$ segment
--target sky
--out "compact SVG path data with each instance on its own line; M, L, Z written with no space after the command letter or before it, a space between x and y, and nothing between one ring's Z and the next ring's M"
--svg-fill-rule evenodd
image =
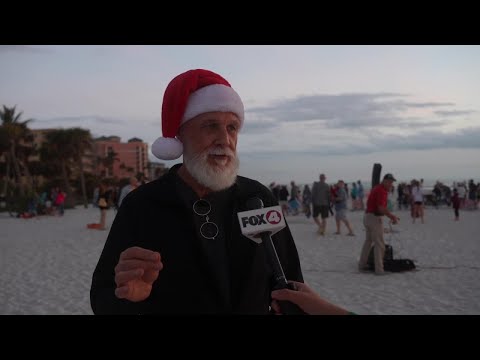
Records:
M399 46L334 45L253 46L157 45L107 46L67 45L57 46L0 45L0 105L17 106L17 111L23 111L23 119L33 119L31 129L81 127L90 130L93 136L118 135L125 141L136 136L151 145L161 134L161 110L163 94L170 79L187 70L197 68L209 69L225 77L242 98L245 108L245 122L239 137L237 148L240 160L240 174L267 184L273 181L286 184L293 180L301 184L316 182L321 172L326 174L327 182L363 180L370 181L373 163L382 163L382 173L392 172L398 180L425 179L429 181L480 180L480 46ZM182 160L164 161L156 159L150 152L150 159L170 166Z

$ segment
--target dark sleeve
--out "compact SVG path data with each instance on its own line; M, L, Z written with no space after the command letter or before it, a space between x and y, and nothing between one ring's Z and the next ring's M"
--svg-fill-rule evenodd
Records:
M114 279L115 274L114 269L118 262L121 252L130 247L135 245L136 229L138 222L135 213L133 204L126 202L117 213L107 239L99 260L93 274L90 292L90 300L92 309L95 314L140 314L147 313L148 299L144 301L135 303L127 300L116 298L115 293L116 285Z

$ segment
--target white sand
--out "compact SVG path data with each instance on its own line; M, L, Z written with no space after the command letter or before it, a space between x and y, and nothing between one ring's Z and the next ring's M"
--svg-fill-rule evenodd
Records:
M335 227L333 218L329 218L326 237L316 236L316 226L302 215L287 218L298 246L306 281L326 298L359 314L480 314L480 212L461 212L459 222L453 222L453 209L426 209L426 224L412 224L407 211L397 212L401 219L401 224L395 227L400 231L386 236L386 241L394 246L394 257L405 257L414 259L419 271L378 276L357 272L357 262L364 237L361 212L352 212L348 214L357 237L334 235ZM86 223L99 221L99 209L84 209L80 207L74 210L67 210L64 217L42 217L34 219L16 219L0 212L0 314L92 314L89 302L91 276L101 251L108 232L85 229ZM115 211L109 210L107 217L107 226L111 224Z

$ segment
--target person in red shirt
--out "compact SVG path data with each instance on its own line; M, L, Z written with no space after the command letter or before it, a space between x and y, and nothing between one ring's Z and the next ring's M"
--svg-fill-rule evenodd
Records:
M399 218L391 213L387 207L387 199L388 193L396 180L392 174L386 174L383 179L382 183L374 187L370 193L367 202L366 212L364 218L364 225L366 229L366 239L363 245L358 266L360 271L368 270L367 263L372 244L374 247L375 274L380 275L384 275L383 258L384 260L385 245L383 237L383 216L387 216L394 225L399 221Z

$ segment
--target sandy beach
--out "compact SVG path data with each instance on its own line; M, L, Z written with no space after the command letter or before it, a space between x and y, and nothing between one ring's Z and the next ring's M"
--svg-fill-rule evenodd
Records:
M400 224L394 227L395 232L385 235L386 242L394 246L394 258L409 258L414 260L417 267L416 271L379 276L357 272L357 262L365 235L362 223L363 212L348 212L356 236L334 235L335 227L333 218L328 219L327 236L321 237L316 234L316 225L303 215L287 217L287 221L291 229L298 247L305 279L315 290L331 301L359 314L480 314L480 230L479 211L461 211L459 222L453 221L453 210L449 208L436 209L428 208L426 212L426 224L412 223L408 211L395 211L401 218ZM17 219L0 212L0 314L92 314L89 302L89 292L92 273L104 244L108 231L87 230L86 223L99 221L99 209L80 207L66 211L64 217L42 217L31 219ZM111 224L115 214L113 210L108 210L107 225Z

